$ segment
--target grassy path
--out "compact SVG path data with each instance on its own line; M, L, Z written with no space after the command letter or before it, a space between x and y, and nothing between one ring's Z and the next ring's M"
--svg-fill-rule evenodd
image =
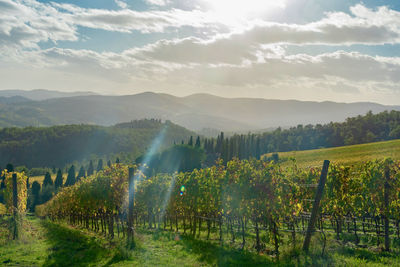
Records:
M265 266L273 263L269 257L243 252L236 249L209 243L205 241L180 236L168 231L140 231L137 235L137 248L131 252L126 251L118 241L111 242L106 239L85 230L74 229L68 226L56 224L48 221L41 220L28 215L24 227L24 235L20 241L6 241L8 233L4 221L0 231L0 266L11 266L217 266Z
M30 216L27 216L24 226L24 234L20 241L10 241L6 238L8 234L5 219L0 218L0 266L177 266L181 267L188 266L277 266L272 258L267 255L258 255L254 253L243 251L230 245L221 245L216 241L197 240L187 236L181 236L173 232L152 230L141 230L136 234L137 246L134 251L127 251L122 244L123 239L110 241L103 237L81 229L76 229L63 224L57 224ZM297 257L286 255L278 266L400 266L400 255L397 250L390 253L381 253L371 250L340 245L331 239L326 255L322 257L319 252L310 257L299 254ZM319 242L317 237L314 237L314 242Z

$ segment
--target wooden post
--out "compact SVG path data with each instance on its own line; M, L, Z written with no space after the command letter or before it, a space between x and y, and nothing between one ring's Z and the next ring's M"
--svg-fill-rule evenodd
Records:
M128 243L131 244L134 242L134 237L133 222L133 218L134 198L134 192L135 188L134 187L135 183L134 178L134 170L133 168L129 168L128 170L129 188L129 195L128 214L128 227L127 231L128 235L127 234L128 239Z
M385 169L385 175L384 194L384 204L385 208L384 213L385 211L384 218L384 225L385 245L385 250L388 251L390 250L390 246L389 229L389 192L390 188L389 183L390 175L390 171L388 166L386 166Z
M326 181L328 170L328 169L330 162L329 160L325 160L323 164L323 166L319 182L317 189L313 206L310 220L308 225L305 239L303 245L303 250L307 252L308 252L312 234L314 230L315 226L315 222L316 222L319 209L319 205L322 198L324 188Z
M18 207L18 196L17 179L17 175L18 174L14 173L12 175L12 190L13 210L13 240L19 239L18 238L19 234L18 233L19 229L18 224L19 220Z
M14 173L12 175L12 185L13 199L14 215L18 210L18 197L17 180L17 175L18 174Z

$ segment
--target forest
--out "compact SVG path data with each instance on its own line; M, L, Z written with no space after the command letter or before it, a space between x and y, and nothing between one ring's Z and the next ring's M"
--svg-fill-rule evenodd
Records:
M183 139L187 139L194 133L169 121L163 122L153 119L142 120L119 124L109 127L90 125L70 125L46 127L4 128L0 130L0 165L4 168L6 164L11 163L15 166L25 166L29 168L39 167L62 168L75 162L80 162L101 158L115 160L117 156L133 161L147 150L151 144L152 140L157 136L162 129L165 129L165 134L159 148L164 149Z
M400 139L400 111L387 111L376 114L369 112L363 116L347 118L345 122L340 123L338 122L321 125L300 125L286 129L279 128L273 131L260 134L234 135L226 138L223 133L219 134L217 138L204 139L204 148L207 154L216 154L222 158L225 162L233 158L248 159L253 157L258 159L262 155L273 152L297 151L324 148L335 147L359 144L396 139Z

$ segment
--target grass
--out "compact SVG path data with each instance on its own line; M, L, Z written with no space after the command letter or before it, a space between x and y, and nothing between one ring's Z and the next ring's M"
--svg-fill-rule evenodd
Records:
M217 233L212 234L212 240L205 240L205 236L199 239L173 232L154 229L138 229L136 236L136 246L134 250L127 250L124 245L126 239L116 237L112 242L101 235L79 228L74 228L62 223L56 223L31 216L27 216L24 225L24 234L20 241L9 241L5 225L8 217L0 217L0 266L181 266L305 266L400 266L400 255L398 246L391 252L382 252L376 247L361 248L354 246L344 235L341 242L335 240L333 236L329 236L326 251L323 256L320 249L321 237L317 234L313 236L310 254L306 255L300 250L302 238L299 238L296 249L292 250L288 239L283 238L281 248L281 258L279 262L266 251L259 254L252 251L239 249L239 239L232 245L228 239L221 244L217 239ZM369 242L367 239L360 242Z
M24 225L24 236L18 241L12 241L8 239L8 234L5 226L7 217L0 218L2 225L0 232L0 265L9 266L153 266L228 266L240 266L251 264L248 266L264 266L273 262L269 257L247 252L243 252L228 246L222 246L184 236L177 235L173 232L154 230L139 230L136 236L136 248L131 251L125 249L123 239L110 241L105 238L82 229L76 229L66 225L38 219L32 216L27 216Z
M386 157L390 157L394 159L400 159L400 140L390 140L392 141L377 142L365 144L339 147L300 151L282 152L278 153L281 159L285 159L294 158L296 161L298 166L303 167L321 167L323 160L327 159L335 163L340 163L346 165L351 165L370 160L378 159L382 159ZM267 154L267 156L271 156L271 154Z

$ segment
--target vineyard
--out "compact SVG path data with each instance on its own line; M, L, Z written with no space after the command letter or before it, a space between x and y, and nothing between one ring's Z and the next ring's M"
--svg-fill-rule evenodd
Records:
M302 241L307 230L321 169L317 168L305 169L299 168L295 165L283 168L279 164L257 160L238 160L234 159L225 165L221 162L215 166L185 173L177 173L173 175L161 174L146 178L142 175L141 167L116 164L85 179L72 186L64 188L50 201L36 208L37 216L48 217L55 221L66 221L72 225L79 225L95 232L100 232L113 239L116 235L129 238L134 244L134 233L139 229L160 229L179 232L200 239L212 239L222 242L229 242L233 245L238 244L239 248L268 254L279 259L280 251L284 244L291 244L294 250L298 243ZM318 243L318 248L323 254L327 243L327 236L333 236L339 241L350 241L356 246L382 246L385 251L398 246L400 239L400 162L387 159L368 162L354 166L330 165L327 179L314 232L323 241ZM133 201L130 208L134 211L129 219L128 208L130 191Z

